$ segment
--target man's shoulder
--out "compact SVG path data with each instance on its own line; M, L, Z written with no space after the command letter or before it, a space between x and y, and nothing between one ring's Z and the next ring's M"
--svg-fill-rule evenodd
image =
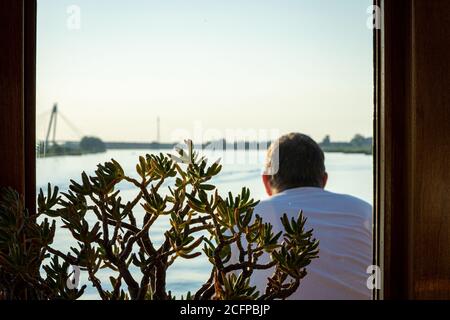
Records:
M372 205L366 201L362 199L352 195L340 193L337 193L329 191L325 191L328 198L327 202L332 206L334 205L338 208L340 208L344 211L358 213L358 215L363 215L367 219L371 219L372 215Z
M359 206L363 208L370 209L371 211L372 206L366 201L358 197L347 194L337 193L329 191L325 191L329 196L337 200L344 202L350 203L356 206Z
M293 189L289 190L289 193L281 193L262 200L260 202L261 206L262 205L270 204L278 202L283 202L296 196L301 197L306 199L317 198L322 198L334 199L340 201L345 201L363 206L370 207L372 206L366 201L354 196L347 194L342 193L338 193L331 191L323 189L315 188L310 188L305 192L301 189Z
M293 206L300 206L305 205L315 207L318 209L322 208L339 209L354 211L366 214L368 219L372 214L372 205L365 201L357 197L348 194L338 193L322 189L320 190L314 190L314 192L298 193L280 194L261 200L257 207L258 210L264 212L271 211L279 207L285 207L286 205Z

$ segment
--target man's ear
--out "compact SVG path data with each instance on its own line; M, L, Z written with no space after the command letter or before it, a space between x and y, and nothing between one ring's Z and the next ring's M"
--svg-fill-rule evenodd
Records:
M325 188L328 180L328 174L329 173L325 172L322 179L322 188Z
M263 173L262 178L263 182L266 192L269 196L272 196L273 194L272 188L270 182L270 176L268 175L264 175Z

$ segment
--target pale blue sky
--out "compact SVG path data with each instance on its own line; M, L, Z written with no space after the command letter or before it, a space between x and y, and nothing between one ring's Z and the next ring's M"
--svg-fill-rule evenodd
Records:
M205 129L215 129L221 132L231 129L279 129L281 133L299 130L319 140L329 133L334 141L348 139L356 133L372 136L372 31L367 28L367 9L372 0L137 0L120 1L104 0L38 0L38 64L37 73L38 138L42 138L46 129L48 118L42 114L57 101L63 112L83 134L99 136L105 140L150 141L156 138L156 116L161 116L163 141L171 140L175 129L191 130L196 122ZM67 29L67 7L77 5L81 10L81 30ZM76 139L77 135L60 121L58 139Z

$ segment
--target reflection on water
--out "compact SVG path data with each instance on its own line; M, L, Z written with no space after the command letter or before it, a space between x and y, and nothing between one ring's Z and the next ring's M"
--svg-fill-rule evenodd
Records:
M113 158L121 164L127 175L136 176L135 167L139 156L145 154L145 150L111 150L102 154L94 154L77 157L60 157L41 159L37 159L37 189L45 188L48 182L58 186L62 192L68 189L70 179L80 180L80 173L85 170L89 175L94 172L98 163L104 162ZM334 192L351 194L372 204L373 177L372 170L372 156L357 154L334 154L326 154L326 166L329 176L327 189ZM218 188L221 194L226 195L229 191L236 193L240 191L244 185L250 189L255 199L263 199L265 195L260 176L265 153L256 151L233 151L233 156L225 157L223 162L224 166L222 172L212 181ZM169 290L178 297L190 290L195 290L208 279L210 272L210 266L205 257L203 256L193 260L179 260L168 270L167 285ZM62 250L68 250L75 244L66 230L59 229L56 236L55 247ZM155 245L161 244L163 232L168 225L167 219L160 219L154 226L151 232ZM137 192L129 185L120 185L121 193L124 200L131 199ZM84 274L79 283L89 285L84 298L91 299L97 298L95 289L90 286ZM98 276L103 284L109 284L109 270L100 270ZM136 216L138 220L142 218L143 211L140 207L136 207ZM218 158L215 154L204 153L209 158L214 160ZM237 159L234 164L232 159Z

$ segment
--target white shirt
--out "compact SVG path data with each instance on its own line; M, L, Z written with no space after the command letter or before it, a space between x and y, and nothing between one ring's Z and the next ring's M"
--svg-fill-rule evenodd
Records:
M300 210L302 210L307 221L305 226L306 230L314 229L313 237L320 241L319 248L319 259L314 259L307 269L307 276L302 280L299 289L288 299L301 300L331 299L338 300L349 300L372 299L372 293L367 286L367 281L370 275L366 273L367 269L372 264L372 207L364 201L348 195L337 194L318 188L308 188L290 189L261 202L255 209L255 213L260 215L264 222L270 222L274 227L275 233L283 230L280 218L285 212L290 217L297 217ZM266 280L273 274L273 269L260 271L255 269L252 279L252 285L256 285L261 294L265 292ZM260 263L269 261L268 255L261 258Z

